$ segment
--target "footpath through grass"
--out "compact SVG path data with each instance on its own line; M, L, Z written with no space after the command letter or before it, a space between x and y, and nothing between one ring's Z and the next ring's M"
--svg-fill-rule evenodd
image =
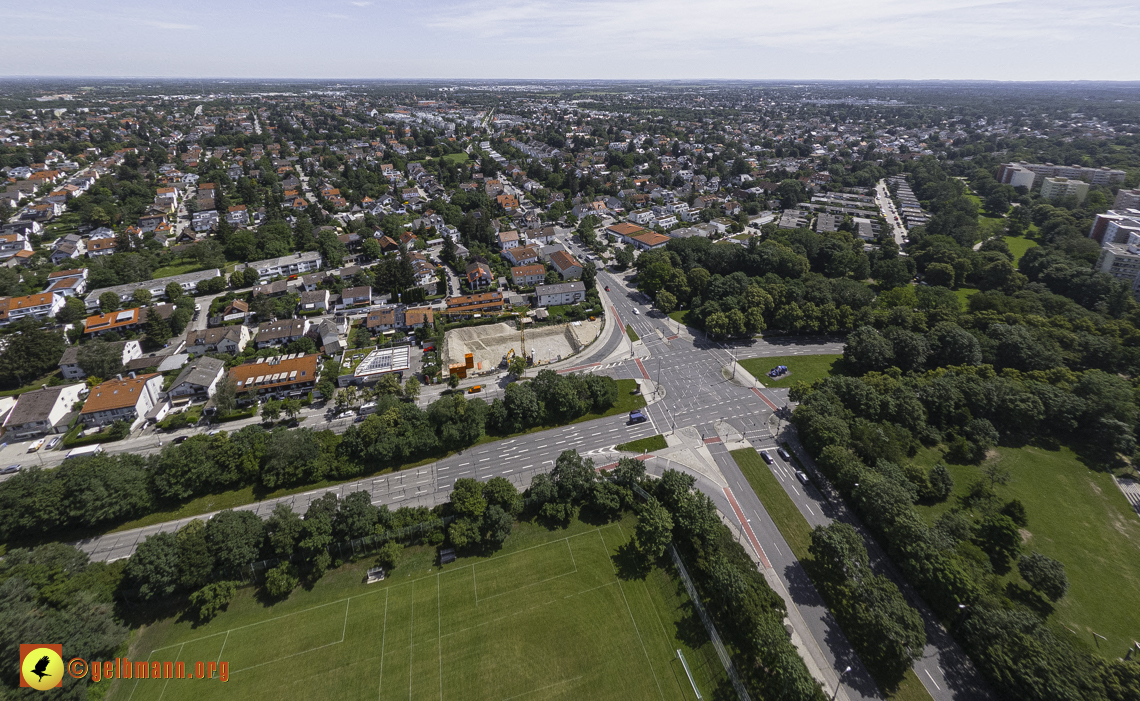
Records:
M1011 478L1006 486L997 485L995 491L1002 500L1019 499L1025 506L1029 525L1022 532L1025 552L1038 551L1063 563L1071 586L1066 596L1057 603L1049 619L1057 633L1107 658L1123 657L1134 640L1140 639L1140 519L1108 473L1088 469L1070 449L1050 450L1029 446L1020 448L999 447L996 452L1002 468L1009 470ZM954 481L954 494L944 503L917 507L930 523L942 513L960 504L974 482L982 478L981 466L947 464ZM916 455L916 462L932 465L942 458L939 450L926 450ZM1026 587L1015 567L1001 579L1004 586ZM1094 646L1092 632L1107 637Z
M183 620L165 619L144 627L132 641L128 656L133 660L227 661L230 681L202 681L120 680L110 690L107 699L209 700L226 698L385 699L549 699L686 700L695 696L675 651L682 650L702 696L712 698L724 688L724 672L682 588L669 572L654 568L644 579L621 574L636 519L628 515L623 521L598 527L575 521L565 530L551 531L532 523L517 524L504 550L487 557L462 558L443 567L434 564L434 549L413 547L386 580L372 585L362 584L367 560L333 570L308 590L299 587L283 602L267 605L247 586L213 622L197 627Z
M847 374L842 355L828 354L826 355L799 355L745 359L739 361L740 365L755 377L759 382L767 387L787 387L798 381L803 381L809 384L829 376ZM780 365L789 367L789 373L775 379L767 376L767 372Z
M730 452L734 459L796 557L810 574L813 559L809 552L812 528L805 519L769 467L754 449L746 448ZM902 680L892 692L885 695L891 701L933 701L931 697L912 669L908 670ZM883 684L876 679L876 683L882 688Z

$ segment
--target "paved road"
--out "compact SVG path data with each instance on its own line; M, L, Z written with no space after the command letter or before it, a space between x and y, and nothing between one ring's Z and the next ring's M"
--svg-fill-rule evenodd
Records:
M800 352L840 353L842 345L837 339L765 339L726 347L693 334L663 315L651 312L642 296L624 285L624 276L601 271L598 284L612 288L602 299L616 319L589 351L563 365L562 371L596 372L620 379L660 380L644 383L649 393L648 422L632 426L620 415L478 446L427 466L242 507L266 517L278 503L286 503L302 514L310 501L331 490L339 495L362 490L369 492L375 504L432 506L445 500L456 478L472 477L484 480L500 474L524 488L537 473L548 471L562 450L575 449L604 465L616 460L615 444L660 433L676 436L684 427L693 427L710 442L707 450L731 492L703 478L697 485L715 500L724 514L736 514L742 531L750 533L768 566L763 568L788 595L791 621L831 691L843 669L850 665L854 670L842 677L841 697L871 699L881 696L725 447L718 444L717 426L759 446L773 445L778 422L773 411L786 401L786 393L757 388L739 368L733 380L734 358L774 356ZM929 655L914 666L921 680L936 701L984 698L973 690L983 687L976 673L947 636L928 615ZM142 539L155 532L175 530L184 520L90 539L78 545L98 561L127 557ZM784 472L781 482L812 524L825 522L824 497L803 489ZM632 344L621 330L627 322L634 326L642 340ZM656 459L648 461L651 471L659 472L668 464ZM331 424L333 430L343 430L351 419ZM882 566L888 563L876 552L876 563Z
M879 205L882 215L888 222L891 226L894 237L897 244L902 247L907 233L905 228L901 225L901 221L891 198L885 180L880 180L876 185L876 194L880 196Z

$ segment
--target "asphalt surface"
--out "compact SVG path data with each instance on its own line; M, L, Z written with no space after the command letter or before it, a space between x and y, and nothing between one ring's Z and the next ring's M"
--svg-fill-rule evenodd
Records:
M773 573L789 598L792 622L824 678L829 696L841 676L840 698L879 699L881 695L718 435L716 427L729 427L757 448L770 447L790 434L774 414L787 400L785 392L759 388L735 362L738 358L842 352L842 340L792 337L750 341L727 346L709 341L649 308L643 296L626 286L623 275L601 271L597 283L611 288L601 299L617 323L607 323L601 337L580 356L556 367L560 372L592 372L613 377L645 380L648 422L630 425L624 416L609 417L477 446L429 465L240 507L266 517L279 502L302 514L312 500L330 491L342 496L355 491L369 491L375 504L431 506L445 501L456 478L504 476L523 489L536 474L549 471L560 452L571 448L605 466L617 460L616 444L661 433L675 435L678 428L693 427L699 432L728 489L698 474L697 486L711 497L759 553L766 576ZM924 613L930 645L913 669L936 701L988 698L988 694L976 671L871 541L868 548L878 568L898 581L912 603ZM828 496L795 480L792 467L778 460L773 472L810 524L821 525L836 517L856 524L824 483ZM89 539L76 544L95 560L108 561L129 556L144 538L156 532L176 530L191 518ZM656 475L667 467L683 467L652 456L646 466ZM623 331L628 322L642 339L632 343ZM325 423L334 430L343 431L353 419Z

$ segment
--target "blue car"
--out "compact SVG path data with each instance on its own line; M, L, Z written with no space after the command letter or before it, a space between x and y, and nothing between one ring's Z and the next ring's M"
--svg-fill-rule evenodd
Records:
M635 410L630 412L629 417L629 424L635 424L645 422L648 418L639 410Z

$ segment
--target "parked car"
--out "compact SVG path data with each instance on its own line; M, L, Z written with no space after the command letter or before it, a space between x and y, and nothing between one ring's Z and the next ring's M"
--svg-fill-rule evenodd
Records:
M760 455L765 462L770 465L774 463L774 460L770 454L766 451L760 451Z
M51 450L57 447L61 443L62 438L58 436L54 437L47 443L46 450Z
M796 476L802 484L806 485L810 483L810 479L806 473L802 471L796 471Z
M353 411L344 411L337 416L337 418L347 418L351 417L355 415Z
M6 467L2 470L0 470L0 474L12 474L21 471L21 464L14 464Z
M791 457L789 453L786 449L781 446L776 450L779 456L786 461L790 461Z
M32 453L38 451L43 445L45 441L45 438L40 438L32 443L27 450L28 453Z
M185 442L189 436L181 435L173 438L172 443L179 444Z

